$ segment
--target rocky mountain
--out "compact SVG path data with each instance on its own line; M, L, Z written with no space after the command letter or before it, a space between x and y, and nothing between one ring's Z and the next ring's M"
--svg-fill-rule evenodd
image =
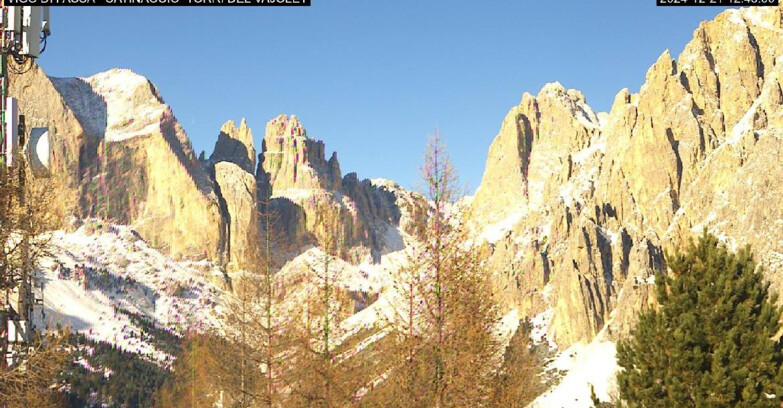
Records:
M667 50L653 63L638 94L620 90L609 113L595 113L582 93L555 82L546 85L535 95L524 93L518 106L511 107L490 147L484 177L474 197L455 207L474 233L473 239L489 257L495 288L508 316L532 317L535 339L563 352L553 367L571 371L560 382L565 391L552 390L535 402L536 406L590 406L588 381L601 384L596 391L605 397L613 371L614 341L630 332L638 313L654 303L654 273L666 270L664 253L707 229L733 247L750 244L775 290L783 290L783 164L783 6L727 10L712 21L701 23L683 52L675 60ZM131 226L148 245L175 258L208 258L220 272L250 267L253 242L267 226L259 214L275 209L277 231L300 245L291 249L290 264L278 276L288 288L306 285L291 265L304 263L327 233L336 231L344 251L345 273L340 284L359 297L382 291L389 274L404 261L403 246L416 238L416 221L428 216L429 205L423 197L385 179L361 180L354 172L343 175L336 152L327 155L325 142L312 138L297 116L280 115L267 121L259 150L247 121L224 123L210 158L196 158L184 130L149 80L128 70L112 70L85 78L49 78L36 65L27 73L13 76L10 93L19 98L29 126L49 126L55 132L55 166L70 188L75 214L81 218L96 217ZM347 318L357 327L372 320L373 307Z
M219 257L223 238L219 232L223 221L220 215L217 197L209 177L194 156L187 136L154 86L145 78L129 71L116 69L86 78L48 78L36 65L28 73L12 76L9 94L20 98L20 112L54 128L56 149L64 149L62 171L69 179L75 199L74 213L82 217L96 216L131 224L155 245L178 257Z
M385 250L399 247L401 240L395 232L400 223L412 232L411 220L426 215L427 205L423 198L384 180L360 180L354 172L342 176L336 152L326 161L324 142L310 138L298 117L282 115L268 122L260 153L256 156L252 130L243 119L239 127L231 120L222 125L213 152L207 161L195 156L187 135L152 83L144 77L126 69L115 69L85 78L49 78L35 64L28 73L13 76L9 94L20 97L22 114L29 118L29 126L48 126L54 130L56 173L67 179L74 204L72 212L80 218L95 217L133 226L152 246L163 250L176 258L208 258L233 269L248 267L248 245L260 232L259 206L270 206L280 215L276 225L298 243L316 244L327 229L336 230L340 225L339 240L356 263L368 256L377 261Z
M734 247L750 243L778 292L783 281L783 235L781 229L783 190L777 182L783 172L783 87L783 7L762 7L725 11L713 21L700 24L692 40L676 60L666 50L648 72L639 93L619 92L610 113L594 113L580 92L566 89L558 83L547 84L536 96L525 93L519 105L511 108L490 148L484 177L471 206L471 219L480 240L491 255L498 289L507 307L548 318L548 338L562 348L594 338L602 329L611 340L631 329L637 312L651 303L655 271L665 270L664 252L682 244L705 228Z
M259 234L258 204L257 199L257 186L254 173L255 153L251 131L243 118L238 129L233 121L226 122L222 127L207 167L214 181L218 194L222 217L226 221L221 235L227 238L223 252L226 257L225 261L233 268L247 268L252 259L250 254L253 238Z
M426 216L428 207L422 196L407 192L394 183L383 180L359 180L355 172L342 176L336 152L332 153L329 160L325 159L324 142L309 138L305 128L296 116L280 115L267 123L257 174L259 190L259 201L267 201L281 214L291 214L285 217L288 234L301 240L320 240L327 231L337 231L343 246L356 249L357 261L367 254L377 261L383 252L398 242L400 238L385 239L388 232L398 225L412 235L414 219Z

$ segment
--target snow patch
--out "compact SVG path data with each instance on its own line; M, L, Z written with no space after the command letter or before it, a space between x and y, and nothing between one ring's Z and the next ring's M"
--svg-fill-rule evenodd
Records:
M322 190L303 188L287 188L285 189L275 189L275 190L271 198L287 198L295 202L301 202L308 199L316 194Z
M589 106L581 102L577 102L576 105L577 109L572 109L572 113L579 123L583 125L585 128L592 129L599 129L601 126L600 122L598 118Z
M497 223L486 226L478 239L478 242L485 241L489 243L495 243L507 235L511 230L522 218L525 213L521 211L512 214Z
M746 134L752 133L753 129L753 119L762 101L762 94L757 98L756 98L751 106L737 124L733 127L729 137L725 142L733 146L737 144Z
M610 117L610 114L607 112L600 112L596 114L598 121L599 126L602 128L607 124Z
M85 132L90 135L99 138L103 137L107 126L107 111L106 104L103 97L94 92L90 84L84 78L60 78L50 77L52 84L59 93L73 113Z
M605 152L606 145L604 141L601 141L596 143L592 143L589 147L572 154L572 158L573 162L578 163L583 163L587 159L591 157L597 152L604 154Z
M501 340L502 344L507 345L513 335L519 327L520 318L519 313L517 309L513 309L502 317L497 327L497 331L496 333Z
M592 406L590 395L590 386L593 386L597 397L603 401L608 401L616 389L616 373L619 368L616 361L616 347L614 343L596 338L588 344L579 343L572 346L560 354L551 364L549 368L567 372L558 384L537 398L529 407L534 408L588 408Z
M373 178L369 180L373 186L385 187L388 189L393 191L398 190L402 190L402 187L395 181L382 178Z
M556 344L549 341L546 337L549 327L554 316L554 309L550 308L530 319L531 329L530 338L533 343L537 345L540 344L546 344L549 349L553 350L557 348Z
M598 231L607 239L611 242L611 245L615 245L617 242L619 238L620 234L612 231L607 228L599 226L598 227Z
M743 19L741 10L735 9L731 9L733 10L727 10L726 13L727 13L729 17L729 21L735 24L740 24L744 26L745 24L745 20Z
M783 33L783 29L780 28L773 25L774 15L777 11L775 7L748 7L750 8L741 9L740 12L751 26L764 28L770 30L780 33Z
M103 138L109 142L123 141L134 137L149 135L160 131L160 122L168 108L160 99L152 84L145 77L127 69L113 69L85 78L50 78L55 86L86 132L94 136Z

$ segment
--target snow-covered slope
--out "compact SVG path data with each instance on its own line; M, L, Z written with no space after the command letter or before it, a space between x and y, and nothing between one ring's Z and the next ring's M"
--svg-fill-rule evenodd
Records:
M56 231L53 236L52 256L42 260L38 273L44 285L44 324L53 327L58 324L68 326L94 340L112 343L124 350L139 353L157 361L170 361L170 356L156 348L144 332L140 319L153 323L157 329L169 331L178 336L189 330L203 330L219 326L220 298L221 288L217 285L222 279L222 273L208 262L174 262L146 244L129 227L104 224L97 221L90 221L73 232ZM76 265L86 265L84 279L79 276Z
M159 129L161 117L167 109L154 87L146 78L127 69L113 69L84 78L51 78L52 82L73 112L87 133L94 137L103 138L108 141L121 141L137 136L149 135Z
M577 343L559 354L547 368L548 371L556 370L563 373L557 384L539 397L528 408L589 408L593 406L591 399L591 385L600 401L609 401L616 396L616 387L615 376L618 368L615 357L616 353L616 344L598 336L588 344Z
M221 319L225 298L231 294L223 290L225 277L218 267L206 261L194 262L175 261L148 245L130 227L110 224L91 219L73 232L54 231L50 256L43 259L38 270L39 281L44 283L44 316L42 322L40 310L36 313L38 324L53 327L57 325L67 326L93 340L112 343L124 350L139 353L157 361L170 361L171 356L160 350L143 335L144 329L138 322L139 318L154 324L156 328L179 336L190 330L203 331L212 328L223 329ZM406 262L404 250L398 250L382 256L380 263L373 263L370 256L356 266L340 260L334 261L333 268L338 271L334 283L345 292L380 294L382 299L390 283L390 274ZM286 292L285 309L294 310L316 283L304 276L322 253L317 247L301 253L288 262L276 277ZM388 303L376 301L344 321L345 339L362 329L366 329L381 321ZM395 227L388 235L403 236Z

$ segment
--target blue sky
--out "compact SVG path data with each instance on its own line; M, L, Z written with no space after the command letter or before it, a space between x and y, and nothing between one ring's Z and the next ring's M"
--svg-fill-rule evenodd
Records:
M570 0L548 1L508 0L313 0L312 7L52 7L52 36L39 62L50 76L86 76L115 67L129 68L152 79L190 136L197 151L211 152L222 122L247 118L259 148L265 122L280 113L298 114L312 137L325 140L327 151L337 150L343 173L354 171L362 178L384 177L395 180L406 187L415 187L427 136L438 126L463 182L473 191L480 183L489 146L509 108L518 103L524 91L536 94L545 83L559 80L565 87L580 89L596 112L609 109L616 93L625 86L637 92L648 68L667 47L677 56L700 21L713 18L723 7L655 7L655 0Z

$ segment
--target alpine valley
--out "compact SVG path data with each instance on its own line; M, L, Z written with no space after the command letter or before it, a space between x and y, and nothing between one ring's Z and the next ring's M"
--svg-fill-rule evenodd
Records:
M708 230L734 251L749 244L774 292L783 292L783 94L783 6L730 9L699 25L679 57L664 51L648 71L639 93L619 90L610 112L594 112L580 92L553 81L534 94L525 93L504 117L488 151L482 182L473 196L462 198L447 209L468 232L464 244L478 247L487 260L492 288L502 311L497 334L507 344L522 320L529 319L531 341L547 351L543 369L551 380L532 407L591 407L591 386L601 401L616 395L615 343L629 335L640 313L656 305L655 274L668 271L665 255ZM150 326L182 337L191 330L230 330L224 301L233 295L236 276L255 265L251 249L270 227L285 245L275 247L275 283L285 294L281 311L295 307L314 283L300 276L301 266L319 258L330 227L341 230L338 285L354 306L340 313L340 342L351 359L374 353L372 344L386 335L380 324L393 301L394 278L407 263L406 248L420 244L419 224L434 212L432 201L387 179L367 179L342 169L336 155L294 115L226 122L217 133L213 153L198 155L172 110L150 80L126 69L114 69L83 78L53 78L36 65L27 73L12 76L9 94L18 98L28 127L46 126L54 131L54 172L69 212L68 221L53 236L51 252L41 260L38 273L47 280L44 297L45 320L68 325L91 340L107 344L169 370L176 353L148 332ZM122 291L112 292L56 276L59 263L70 269L80 263L124 283ZM83 363L110 379L118 371ZM260 215L272 209L277 216L273 226Z

